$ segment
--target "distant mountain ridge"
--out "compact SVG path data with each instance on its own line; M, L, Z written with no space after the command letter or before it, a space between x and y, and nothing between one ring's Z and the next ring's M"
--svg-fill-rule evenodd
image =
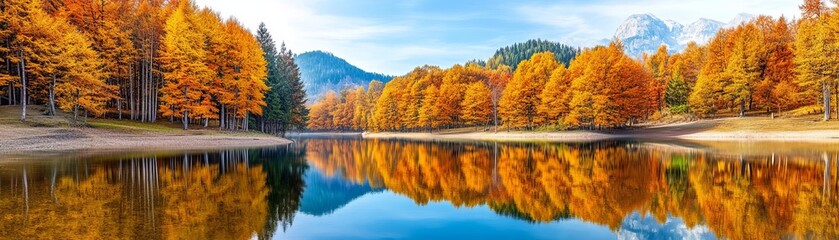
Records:
M313 102L325 93L329 91L339 91L348 87L353 87L362 86L366 88L372 80L376 80L384 82L389 81L394 77L382 74L367 72L330 53L322 51L313 51L300 54L295 57L295 62L298 66L301 74L301 78L305 85L305 88L309 102Z
M711 40L721 28L735 27L741 23L749 21L756 16L745 13L741 13L729 22L725 23L711 19L701 18L694 22L687 25L682 24L672 20L663 20L651 14L637 14L629 16L617 29L614 37L621 40L628 55L637 57L645 53L653 53L662 45L666 45L671 52L681 51L689 42L695 42L698 44L704 44Z

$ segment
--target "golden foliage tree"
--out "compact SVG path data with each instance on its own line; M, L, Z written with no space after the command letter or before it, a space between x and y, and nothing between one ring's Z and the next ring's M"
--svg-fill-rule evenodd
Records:
M262 115L262 108L267 105L264 100L265 94L269 89L265 81L267 74L266 61L259 43L253 35L234 19L230 19L226 21L226 35L232 42L233 49L227 59L228 68L232 69L229 74L226 74L229 78L228 82L233 86L233 100L231 105L233 108L234 118L241 118L241 126L246 132L249 128L249 114ZM203 105L208 108L213 105L211 101L207 101ZM208 111L207 114L212 113Z
M190 113L207 113L210 106L203 104L209 100L201 98L207 90L208 86L201 84L203 80L210 79L213 71L204 63L207 55L204 37L201 33L193 30L199 28L194 5L186 1L180 3L168 19L165 26L166 34L163 39L163 46L160 53L163 66L166 70L164 74L165 83L161 90L160 107L163 116L182 118L183 129L187 129L190 118Z
M464 99L461 103L462 112L461 113L461 119L468 125L472 125L487 124L492 112L491 105L491 93L484 82L475 82L468 85L464 95Z
M738 26L732 33L731 44L732 45L731 54L727 64L722 83L722 87L724 92L728 98L727 100L739 105L739 115L744 116L747 109L751 109L754 89L761 76L762 70L760 65L763 57L760 47L763 40L761 34L753 23Z
M538 114L538 105L541 104L541 94L545 85L551 77L551 74L559 65L552 52L544 52L533 55L530 59L521 62L513 75L512 79L507 85L500 99L499 108L500 115L504 122L509 127L524 127L531 129L535 126L542 124L545 118Z
M799 21L797 36L795 42L795 52L794 62L797 75L796 83L801 86L806 99L817 98L816 102L822 102L824 111L824 121L829 120L831 116L830 110L831 90L836 83L836 74L839 70L839 38L839 27L835 27L839 22L839 13L826 11L824 4L820 1L805 1L802 10L805 18ZM819 94L822 99L818 99Z
M571 95L570 89L571 83L574 77L562 64L553 71L549 80L546 84L541 96L541 102L538 106L538 111L547 119L547 124L552 125L561 123L561 118L569 112L569 108L568 103L570 99Z
M335 120L335 107L340 104L339 98L335 92L330 91L325 94L324 95L321 101L318 102L311 106L309 114L308 128L315 130L332 130L336 129Z
M66 71L63 75L63 80L55 86L56 91L54 94L57 103L60 108L66 111L72 111L75 119L77 117L79 108L83 109L90 112L95 115L100 116L104 114L106 110L106 103L110 100L117 97L114 93L116 87L107 84L104 80L105 77L100 67L101 63L91 47L91 43L82 35L76 32L71 31L64 34L60 42L63 46L61 50L62 52L60 56L63 62L62 64ZM57 81L54 78L53 85Z
M725 72L730 51L728 47L727 38L731 35L730 30L722 30L707 44L707 58L701 70L691 94L688 99L691 111L698 116L708 116L717 112L719 103L722 102L723 87L720 83L724 77L723 73Z
M571 87L573 95L570 104L571 110L564 122L571 126L608 127L620 127L641 119L648 110L655 107L650 104L646 95L650 82L655 80L644 68L642 64L625 55L621 43L614 40L608 47L598 47L585 51L573 61L569 68L573 72L578 71L582 74L573 80Z
M436 106L437 101L439 93L438 87L431 85L424 90L423 95L422 105L419 110L419 120L420 126L430 129L436 128L440 126L439 115L439 110Z
M672 68L670 65L670 56L666 45L662 45L657 50L655 54L651 55L644 55L643 58L644 66L652 75L655 80L650 82L649 91L650 89L649 95L650 103L654 106L656 110L661 110L664 106L664 98L665 90L669 83L671 78L671 72Z

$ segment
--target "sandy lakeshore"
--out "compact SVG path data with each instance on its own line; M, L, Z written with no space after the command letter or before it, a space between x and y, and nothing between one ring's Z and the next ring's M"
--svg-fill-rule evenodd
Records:
M839 142L839 128L833 128L834 122L824 123L813 121L806 122L799 119L793 120L769 120L761 118L730 118L728 119L705 120L683 123L659 125L620 130L598 131L587 131L583 130L547 132L513 131L477 131L465 129L460 131L437 132L433 133L425 132L396 132L364 133L362 137L373 139L401 139L424 140L477 140L500 141L549 141L566 142L595 141L611 139L676 139L710 141L791 141L814 142Z
M90 128L29 127L21 127L13 125L0 125L0 154L19 153L30 153L50 151L89 150L187 150L245 147L256 147L280 145L290 143L290 141L282 138L269 136L252 136L240 134L210 134L206 135L177 133L132 133Z

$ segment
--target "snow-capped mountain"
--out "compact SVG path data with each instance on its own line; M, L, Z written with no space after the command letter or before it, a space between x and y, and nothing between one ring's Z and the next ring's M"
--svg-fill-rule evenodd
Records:
M620 25L614 36L622 41L628 54L635 56L639 56L643 52L650 50L649 52L654 52L660 45L666 45L670 48L674 48L678 45L672 33L671 29L677 29L682 28L678 25L669 25L665 22L651 14L637 14L631 16Z
M630 16L620 25L614 36L622 41L626 51L630 56L640 56L644 53L653 53L662 45L666 45L671 52L677 52L682 50L688 43L693 42L700 44L706 43L713 38L718 31L724 27L733 27L750 20L756 16L749 14L741 13L728 23L702 18L688 25L684 25L672 20L663 20L651 14L638 14Z
M756 18L756 16L752 14L745 13L741 13L734 17L735 18L728 22L725 26L725 28L729 28L736 27L741 24L741 23L750 21Z
M684 28L685 27L681 24L675 21L671 20L664 20L665 23L668 27L671 33L671 34L675 34L677 35L681 34Z
M719 29L723 27L723 23L721 22L709 19L702 18L687 26L684 31L680 34L676 36L678 42L683 46L687 44L692 41L701 44L707 43L709 41L715 36Z

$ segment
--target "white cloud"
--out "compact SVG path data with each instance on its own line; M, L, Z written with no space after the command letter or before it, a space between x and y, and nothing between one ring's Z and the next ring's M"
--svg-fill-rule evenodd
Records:
M411 30L407 26L396 23L387 23L377 22L369 19L325 14L317 11L318 1L293 0L287 1L243 0L234 1L221 0L197 0L198 6L207 6L221 13L223 17L234 16L247 27L253 31L257 28L260 22L264 22L277 43L284 41L288 47L297 53L315 50L321 50L347 54L337 56L355 60L357 55L362 55L364 50L356 47L361 42L373 40L386 36L405 32ZM370 66L362 66L372 69L384 69ZM385 53L379 57L387 57Z
M565 42L569 44L591 45L603 39L610 39L618 25L631 14L651 13L663 19L672 19L685 24L692 22L701 17L727 22L740 12L778 16L798 16L797 0L639 0L635 1L601 0L578 2L561 1L553 4L526 2L488 2L479 6L465 5L443 11L427 7L449 4L445 1L431 2L423 0L362 2L358 4L386 4L380 9L368 11L355 9L336 9L336 0L196 0L200 6L208 6L226 16L234 16L251 30L255 30L260 22L265 22L276 41L285 41L289 48L298 53L314 50L328 51L365 70L393 74L404 74L415 66L427 64L439 65L445 67L474 58L487 58L498 48L520 41L539 38ZM381 13L392 9L408 9L397 14Z

